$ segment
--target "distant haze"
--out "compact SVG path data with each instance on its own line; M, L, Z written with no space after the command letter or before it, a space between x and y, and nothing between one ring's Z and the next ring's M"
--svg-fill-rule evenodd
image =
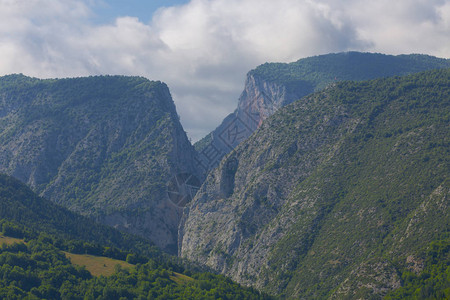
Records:
M352 50L392 54L423 53L446 58L450 58L450 1L443 0L349 1L325 0L321 1L299 0L229 0L153 1L147 6L139 2L140 14L130 8L134 1L124 1L122 13L117 1L87 0L83 1L65 0L0 0L0 74L22 73L40 78L81 76L103 74L141 75L153 80L161 80L169 85L184 127L193 141L198 140L217 126L226 115L235 109L247 71L265 62L289 62L308 56ZM155 2L165 6L155 10ZM147 8L149 18L143 17Z

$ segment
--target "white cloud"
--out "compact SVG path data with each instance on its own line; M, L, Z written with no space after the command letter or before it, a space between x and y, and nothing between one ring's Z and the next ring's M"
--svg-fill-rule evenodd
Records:
M350 50L374 51L389 53L424 53L450 58L450 2L443 0L381 0L377 1L337 0L192 0L189 4L157 10L150 24L143 23L133 16L118 18L114 24L96 24L92 22L94 0L79 1L69 0L0 0L0 74L21 73L38 77L59 77L105 74L143 75L151 79L165 81L170 87L185 129L194 140L200 138L220 123L221 119L235 108L247 71L266 61L291 61L311 55Z

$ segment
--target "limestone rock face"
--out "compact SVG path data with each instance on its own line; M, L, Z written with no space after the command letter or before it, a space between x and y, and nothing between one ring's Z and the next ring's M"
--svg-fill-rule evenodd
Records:
M306 81L298 80L293 84L287 85L269 81L258 75L249 73L245 83L245 87L239 99L238 108L224 119L220 125L208 136L209 142L204 141L204 145L199 148L199 152L197 164L206 173L217 166L222 158L241 143L247 139L253 132L261 126L262 122L280 108L314 91L313 86Z
M40 80L18 75L0 77L0 171L11 175L26 183L42 196L77 212L114 227L144 236L167 251L177 252L177 229L183 208L173 204L168 198L167 184L177 173L188 173L200 176L194 163L196 154L179 122L175 107L168 88L164 83L151 81L138 77L111 76L53 80Z

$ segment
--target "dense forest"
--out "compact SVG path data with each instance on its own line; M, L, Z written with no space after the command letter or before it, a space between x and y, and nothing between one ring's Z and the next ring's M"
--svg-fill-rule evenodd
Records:
M141 261L128 270L117 265L113 275L94 277L83 267L73 265L60 249L56 246L57 242L47 235L43 234L35 239L28 239L26 243L3 244L0 249L0 299L103 299L107 300L116 299L164 299L267 299L270 297L262 295L253 289L243 288L226 277L207 273L194 273L182 280L175 280L172 267L167 269L150 259Z
M446 239L433 242L425 248L421 255L424 261L424 267L423 271L417 274L409 270L404 270L401 275L402 281L402 287L390 293L386 296L386 300L403 299L450 299L450 239Z
M163 254L143 240L95 223L83 217L68 211L36 195L26 186L17 180L5 175L0 175L0 243L2 243L0 250L0 299L119 299L123 296L127 299L215 299L270 299L255 290L242 287L223 276L202 272L197 268L176 258ZM107 276L93 276L86 268L72 264L64 252L110 258L127 262L133 266L129 268L116 267L114 274Z

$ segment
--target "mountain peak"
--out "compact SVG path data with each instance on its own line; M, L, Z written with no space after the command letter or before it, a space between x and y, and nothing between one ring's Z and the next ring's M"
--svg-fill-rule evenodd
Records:
M292 63L266 63L249 72L245 84L244 90L239 98L238 106L236 110L225 118L221 124L204 139L199 141L195 146L199 153L198 166L206 172L218 166L221 159L243 141L247 139L255 130L261 126L262 122L282 107L309 94L323 89L331 84L341 81L350 80L359 81L385 77L405 75L422 71L450 67L450 60L420 54L394 56L376 53L344 52L315 56L301 59Z

